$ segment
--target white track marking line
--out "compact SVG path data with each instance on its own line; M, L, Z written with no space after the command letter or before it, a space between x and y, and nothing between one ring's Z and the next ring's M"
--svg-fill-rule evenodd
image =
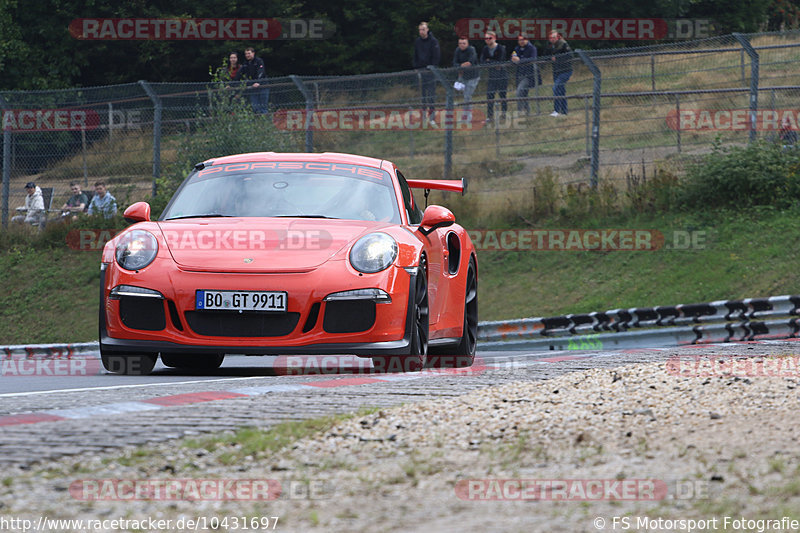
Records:
M161 409L163 406L142 402L117 402L115 403L68 409L59 409L42 411L40 412L69 419L74 419L89 418L93 416L98 416L136 412L155 410Z
M272 376L244 376L246 377L224 378L208 380L176 381L122 385L65 389L34 391L0 394L0 397L10 397L57 393L70 392L81 392L120 389L149 387L190 384L223 382L228 381L239 381L261 379L268 378Z

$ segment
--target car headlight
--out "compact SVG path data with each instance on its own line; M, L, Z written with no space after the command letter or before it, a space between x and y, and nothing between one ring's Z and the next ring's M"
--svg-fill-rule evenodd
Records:
M390 235L383 233L371 233L359 239L352 248L349 255L351 265L357 270L364 273L373 273L381 271L387 268L393 263L397 256L398 252L398 247L396 242Z
M123 268L127 270L138 270L143 268L150 264L156 257L158 250L158 244L156 239L150 232L142 230L133 230L123 236L120 240L116 247L116 262Z

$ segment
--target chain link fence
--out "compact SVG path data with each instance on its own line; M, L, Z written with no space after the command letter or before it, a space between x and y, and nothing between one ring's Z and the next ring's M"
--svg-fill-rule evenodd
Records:
M712 150L714 144L744 144L758 138L779 139L782 121L797 129L800 76L795 67L800 59L800 31L727 36L647 47L577 51L572 58L573 73L566 85L567 114L554 117L552 58L539 55L527 91L517 89L525 76L514 63L479 65L468 74L458 67L357 76L272 78L262 87L215 83L136 83L55 91L1 92L0 103L3 113L3 227L25 199L25 182L53 188L52 208L58 209L70 195L69 183L75 181L90 191L96 181L104 181L121 206L154 195L159 177L188 169L175 169L188 142L209 136L203 125L219 119L220 101L233 102L232 120L259 120L244 143L208 138L208 158L239 151L339 151L392 159L412 177L478 177L477 194L526 188L537 170L550 166L563 184L596 185L599 180L623 183L632 165L670 165ZM479 77L469 102L466 93L453 85ZM479 180L503 177L493 182Z

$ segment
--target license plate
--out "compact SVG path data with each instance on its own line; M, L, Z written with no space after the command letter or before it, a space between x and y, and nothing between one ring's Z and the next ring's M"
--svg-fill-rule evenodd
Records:
M287 292L245 291L226 291L196 290L196 310L224 310L247 311L287 311Z

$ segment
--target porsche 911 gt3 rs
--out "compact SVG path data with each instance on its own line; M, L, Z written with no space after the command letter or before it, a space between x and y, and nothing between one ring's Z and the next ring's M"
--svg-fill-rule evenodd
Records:
M464 180L408 180L390 161L345 154L274 153L268 152L227 156L200 162L180 186L158 220L151 220L149 204L140 201L126 209L124 217L135 223L106 244L101 258L100 349L104 367L114 373L143 374L151 372L159 355L166 366L205 369L218 368L226 354L274 355L295 354L348 354L372 358L376 369L418 370L428 365L471 366L477 338L477 255L469 237L449 210L438 205L420 206L411 189L435 189L464 193Z

